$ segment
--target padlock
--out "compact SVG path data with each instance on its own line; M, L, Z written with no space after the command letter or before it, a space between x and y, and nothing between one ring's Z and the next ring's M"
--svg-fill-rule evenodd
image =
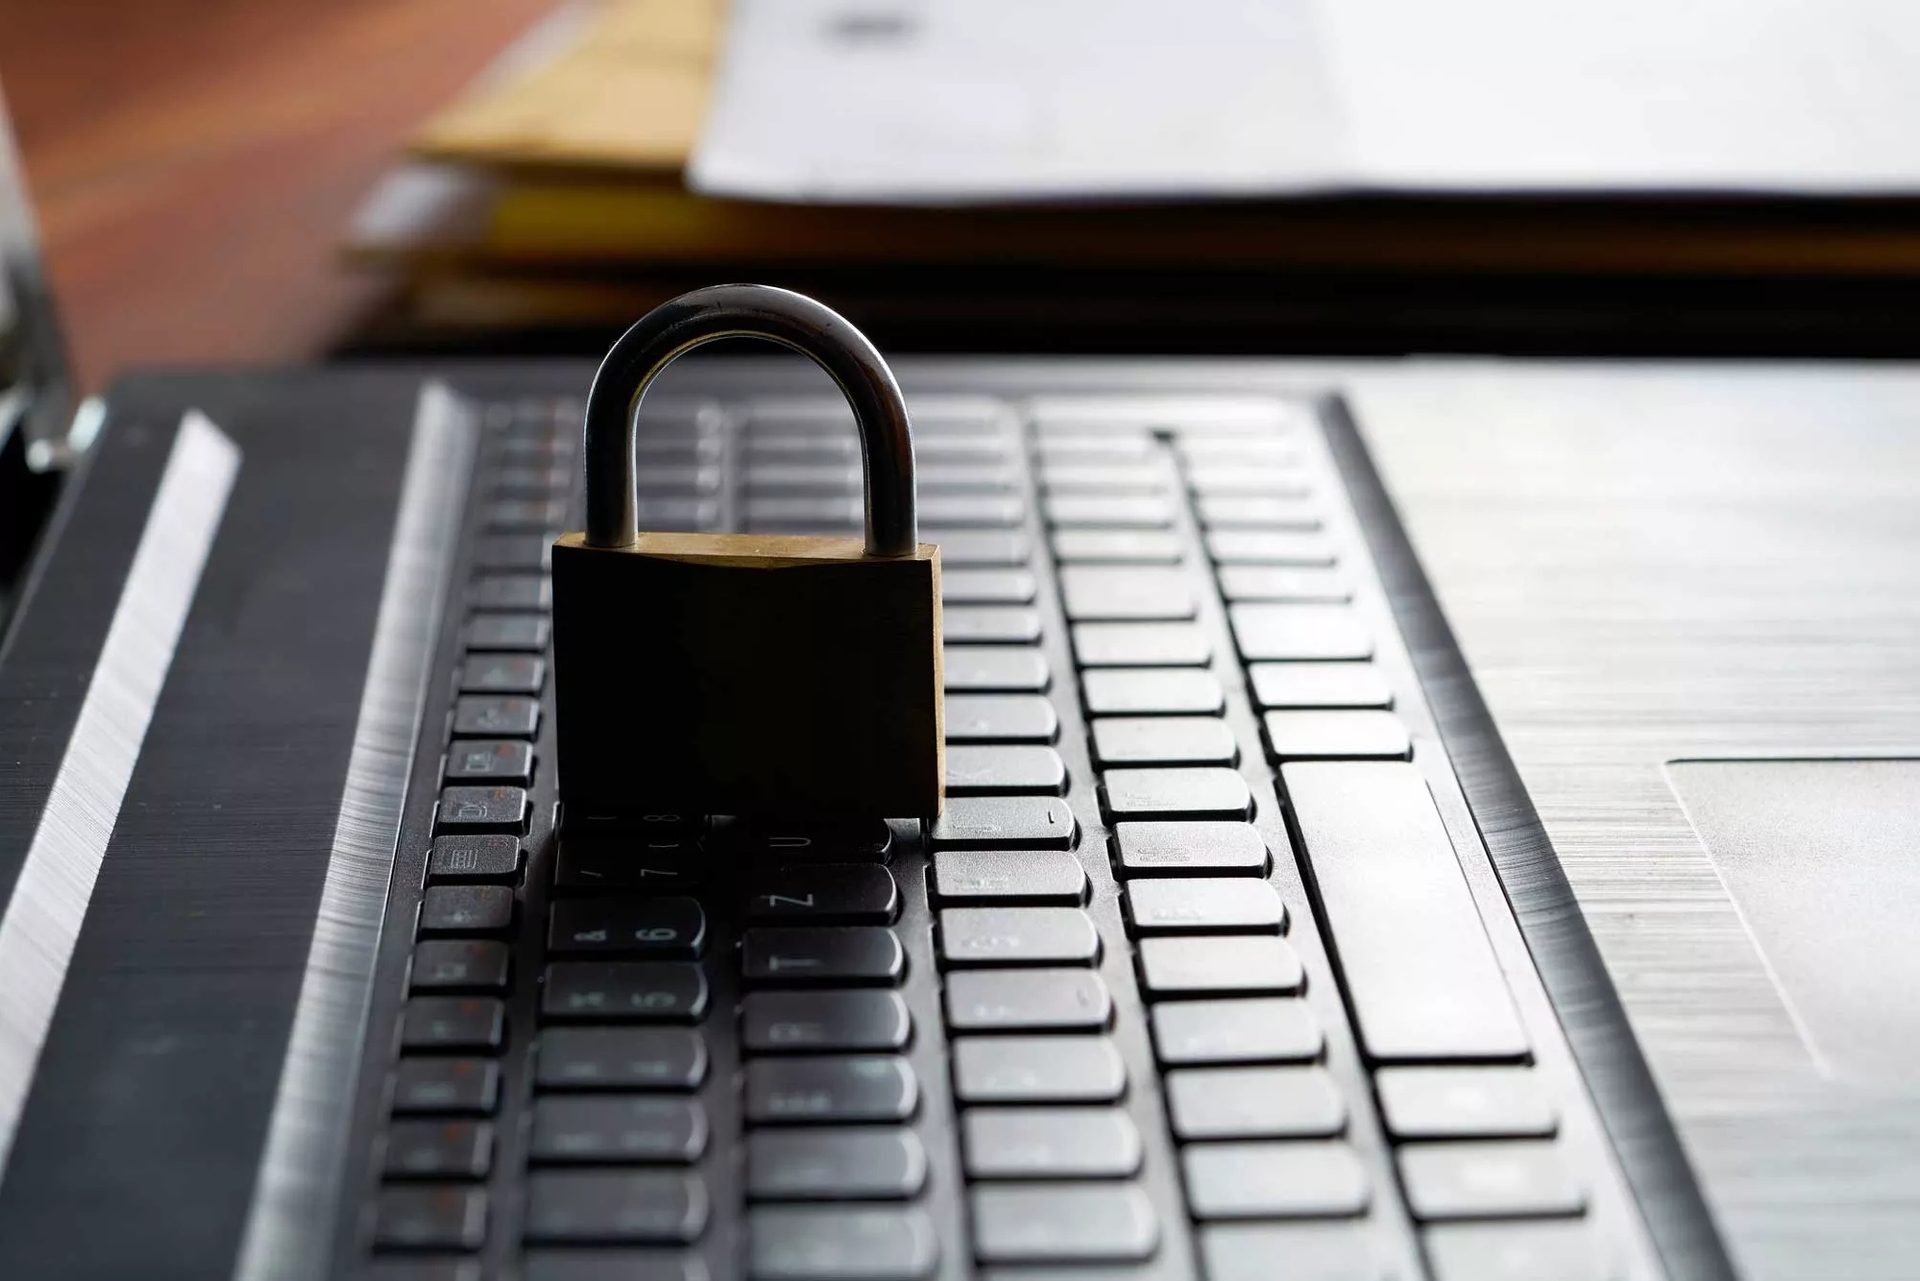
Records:
M829 308L797 293L757 285L724 285L690 292L651 311L614 343L593 380L585 415L586 531L563 534L554 545L552 570L559 794L569 830L642 828L656 815L931 818L939 812L944 776L943 692L938 547L918 542L913 448L906 404L885 360L856 328ZM636 414L651 381L677 356L717 338L763 338L809 357L834 379L853 410L863 447L866 538L636 532L634 462Z

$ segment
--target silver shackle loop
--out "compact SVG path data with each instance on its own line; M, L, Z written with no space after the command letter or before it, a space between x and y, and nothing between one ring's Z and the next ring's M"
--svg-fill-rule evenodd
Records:
M697 289L654 308L617 340L597 369L585 413L586 545L605 548L629 547L636 543L635 456L636 415L650 384L669 363L692 349L720 339L742 337L765 339L808 357L834 380L852 408L862 443L865 502L865 553L879 558L913 555L918 543L914 455L908 414L902 394L883 357L856 327L825 305L798 293L763 285L731 284Z

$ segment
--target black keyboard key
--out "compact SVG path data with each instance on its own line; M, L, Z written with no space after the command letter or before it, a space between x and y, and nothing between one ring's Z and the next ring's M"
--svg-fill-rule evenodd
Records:
M612 847L600 840L563 839L556 861L555 884L559 890L591 892L617 890L649 894L678 894L702 884L705 866L697 840L650 841L641 836L631 842Z
M518 839L512 836L490 835L446 836L436 838L431 847L426 874L429 885L470 882L516 882L519 876L521 851Z
M382 1171L387 1178L478 1180L486 1177L491 1168L494 1140L493 1126L489 1122L466 1120L404 1120L391 1123L383 1139Z
M1522 1067L1422 1067L1381 1070L1374 1079L1387 1131L1400 1140L1549 1136L1558 1128L1556 1110L1530 1069Z
M1091 725L1094 763L1101 768L1136 766L1209 765L1236 765L1239 757L1238 743L1231 728L1221 719L1210 717L1118 717L1097 719Z
M945 690L951 693L1043 693L1051 683L1050 669L1043 651L1036 648L1020 646L963 646L946 647L943 652L943 678Z
M567 505L564 498L499 498L486 503L483 514L486 527L493 532L543 532L562 529L566 525ZM544 446L550 442L537 442Z
M1200 879L1176 878L1141 878L1125 883L1125 900L1132 931L1141 936L1167 934L1277 933L1284 931L1288 920L1285 905L1270 882L1237 877Z
M750 1059L745 1068L745 1116L749 1124L803 1124L807 1125L902 1122L912 1117L918 1106L918 1086L911 1067L904 1058L895 1055L817 1056Z
M569 1171L545 1170L528 1175L524 1235L529 1242L557 1244L627 1243L688 1244L702 1235L709 1215L709 1201L704 1184L696 1175L661 1171Z
M1189 468L1187 475L1189 489L1202 498L1241 496L1265 496L1299 498L1311 492L1311 478L1305 470L1297 466L1252 464L1244 460L1225 462L1209 459Z
M513 890L508 886L492 884L455 884L431 886L423 892L418 921L420 935L466 935L503 933L512 925L515 901Z
M910 1037L912 1024L906 1004L899 994L893 991L851 990L847 991L765 991L748 994L741 1005L741 1037L743 1048L751 1053L836 1052L903 1049Z
M1241 999L1161 1002L1150 1008L1149 1015L1157 1056L1164 1066L1289 1062L1318 1059L1325 1048L1324 1032L1308 1003L1295 999Z
M1018 530L982 530L934 529L923 526L921 533L923 540L936 543L941 547L943 567L1000 566L1020 566L1026 564L1031 554L1031 542L1026 532Z
M499 497L529 497L539 499L564 494L574 480L571 466L557 465L515 465L497 468L491 475L490 494Z
M710 995L702 968L696 963L650 961L646 962L556 962L547 966L541 999L542 1015L552 1019L652 1022L695 1022L704 1016Z
M422 941L416 945L410 972L411 991L501 991L506 988L510 969L510 950L506 944L498 941L442 939Z
M698 1100L668 1095L604 1095L547 1096L534 1101L529 1157L534 1163L609 1164L690 1164L706 1151L710 1132L706 1114Z
M413 997L406 1004L402 1020L401 1048L411 1052L431 1051L496 1050L503 1044L505 1029L505 1005L500 1000L491 998Z
M692 1029L672 1027L553 1027L541 1032L537 1046L536 1083L541 1090L656 1090L689 1091L698 1088L706 1078L710 1058L702 1034Z
M1308 485L1302 480L1294 494L1273 494L1247 495L1214 493L1200 495L1197 504L1199 522L1207 529L1240 528L1297 531L1316 531L1322 527L1321 508L1307 495Z
M1322 1067L1289 1066L1275 1067L1183 1069L1167 1073L1163 1080L1172 1131L1182 1141L1316 1138L1338 1136L1345 1128L1348 1114L1342 1094L1329 1073Z
M503 653L481 653L470 655L463 666L460 686L461 692L471 694L505 694L538 695L545 684L546 660L537 656Z
M1110 820L1202 820L1245 819L1252 810L1252 795L1246 782L1237 771L1221 767L1112 769L1105 772L1100 790L1103 805Z
M946 742L952 744L1018 743L1047 744L1056 741L1059 731L1058 715L1048 699L1039 695L1020 695L948 694L944 703L944 731Z
M752 922L805 924L890 924L899 912L899 892L889 869L877 864L830 864L784 870L761 881L747 901L746 915Z
M551 607L551 579L542 574L498 574L480 576L474 580L470 598L473 607L480 610L499 611L549 611Z
M402 1256L374 1260L364 1273L356 1274L366 1281L484 1281L480 1262L476 1259L442 1258L409 1258Z
M1117 1101L1124 1093L1127 1079L1124 1063L1112 1040L1103 1036L1046 1036L1042 1037L959 1037L951 1041L953 1084L956 1098L967 1104L1103 1103Z
M948 851L939 851L934 857L933 892L942 903L1024 903L1040 905L1078 905L1086 899L1089 883L1080 861L1067 851Z
M1278 761L1350 759L1405 760L1412 754L1407 728L1392 712L1367 710L1290 710L1266 712L1264 725L1271 759Z
M1162 493L1166 487L1166 477L1160 466L1150 461L1104 459L1043 459L1038 468L1038 480L1043 491L1051 493L1100 492Z
M742 978L752 986L776 986L878 984L899 984L905 969L905 952L895 932L884 926L817 926L813 927L754 927L744 932L741 949Z
M1022 569L962 569L943 573L939 579L942 605L1030 605L1037 595L1037 581L1030 571Z
M436 819L436 832L458 834L488 832L520 833L525 831L530 803L524 788L508 786L451 786L442 789Z
M954 529L1015 527L1023 522L1026 511L1024 500L1016 494L994 494L929 492L920 494L918 504L920 515L930 524Z
M445 781L449 783L510 783L525 787L531 784L534 762L533 746L530 742L519 740L463 740L453 743L446 758Z
M377 1196L373 1233L375 1248L401 1250L478 1250L485 1241L489 1203L484 1188L459 1186L384 1187Z
M1221 567L1216 576L1223 596L1231 603L1264 601L1338 603L1352 599L1351 583L1341 571L1331 568L1242 565Z
M473 651L520 651L537 652L545 649L551 638L551 622L545 615L534 613L477 614L467 625L466 646Z
M1059 528L1135 529L1164 529L1172 524L1174 511L1171 501L1163 495L1112 495L1048 494L1043 501L1048 524Z
M1382 709L1392 706L1393 693L1378 669L1371 663L1329 662L1252 664L1248 669L1255 706L1267 710L1335 708Z
M1304 971L1297 954L1285 938L1258 936L1220 936L1216 937L1158 937L1139 940L1136 953L1144 987L1155 997L1176 997L1215 994L1277 994L1298 992L1304 983Z
M978 797L950 799L930 830L930 841L933 849L1071 849L1077 832L1077 822L1066 800L1054 797Z
M955 1032L1026 1031L1103 1031L1112 1019L1112 998L1100 975L1085 969L1050 969L957 971L948 976L944 990L948 1027Z
M633 900L562 900L551 907L547 947L551 954L628 955L666 960L692 960L700 958L706 941L706 917L698 900L682 897L659 897Z
M1204 536L1209 554L1218 565L1277 565L1301 567L1330 566L1336 563L1337 554L1331 541L1321 532L1303 532L1223 529L1210 531Z
M729 850L743 856L779 862L847 863L885 858L893 842L892 830L883 819L814 821L773 819L737 820L724 831L724 843Z
M940 960L947 966L1074 964L1094 964L1101 954L1100 938L1091 918L1079 907L955 907L939 912L938 936Z
M655 1248L601 1250L575 1249L529 1252L523 1258L520 1281L710 1281L710 1273L699 1255Z
M925 1213L914 1208L761 1208L751 1211L747 1220L749 1281L918 1281L933 1274L939 1259L938 1239Z
M1211 659L1212 647L1206 633L1193 623L1089 623L1072 626L1073 645L1078 663L1085 668L1172 667L1204 667Z
M839 1129L758 1130L746 1135L746 1195L756 1201L860 1200L906 1200L917 1196L927 1181L927 1157L919 1138L909 1129L887 1126Z
M1328 930L1337 943L1342 976L1362 1044L1375 1060L1516 1059L1527 1053L1528 1044L1451 842L1421 774L1412 764L1344 762L1283 765L1284 790L1294 809Z
M1269 850L1258 829L1244 822L1122 822L1113 828L1118 872L1123 878L1154 876L1241 875L1264 876L1269 866Z
M988 1108L970 1108L961 1114L961 1149L966 1174L972 1179L1012 1179L1125 1178L1137 1173L1143 1156L1139 1133L1126 1113L1118 1108Z
M490 1115L497 1107L500 1085L499 1065L491 1060L452 1058L404 1058L397 1064L392 1085L390 1107L395 1114L429 1114Z
M946 796L951 797L997 795L1057 795L1066 791L1067 769L1057 751L1050 747L1009 745L983 746L950 745L946 750Z
M482 571L532 571L549 572L551 568L552 535L544 533L529 533L485 535L476 540L473 562L475 568Z
M987 1186L974 1189L971 1195L972 1225L976 1257L983 1263L1111 1263L1146 1260L1156 1252L1161 1237L1158 1220L1148 1195L1135 1185L1069 1184L1047 1186Z
M1275 661L1348 661L1369 659L1375 649L1370 633L1350 606L1322 604L1239 604L1228 607L1239 651L1246 662Z
M942 609L942 639L948 645L983 644L1032 644L1041 638L1041 620L1037 610L1023 607L949 606Z
M537 733L541 708L540 700L526 697L476 696L461 696L456 702L453 729L455 737L492 737L506 735L531 738Z
M1196 615L1196 597L1182 570L1139 566L1067 565L1059 570L1059 581L1065 613L1070 622L1125 621L1173 621L1191 619Z
M1082 698L1090 715L1143 716L1214 715L1224 708L1224 689L1210 671L1196 668L1171 668L1167 669L1097 669L1082 673Z
M1575 1216L1584 1213L1587 1195L1552 1141L1522 1140L1502 1142L1428 1143L1406 1145L1397 1150L1398 1167L1412 1217L1423 1222L1443 1220Z
M1348 1144L1336 1142L1262 1142L1195 1144L1182 1149L1181 1159L1189 1209L1196 1219L1206 1220L1302 1217L1350 1217L1364 1213L1371 1201L1370 1187L1364 1166Z
M1042 419L1036 450L1043 465L1087 463L1113 464L1123 462L1141 463L1151 459L1157 454L1158 443L1152 436L1138 430L1054 430L1052 422Z
M1290 1222L1225 1222L1202 1226L1197 1236L1209 1281L1272 1281L1274 1259L1286 1259L1288 1281L1384 1281L1401 1275L1375 1230L1366 1222L1305 1220ZM1559 1273L1527 1274L1527 1281L1539 1281ZM1492 1281L1475 1273L1475 1281Z
M1147 530L1058 529L1052 535L1051 541L1056 558L1063 563L1112 564L1177 564L1182 558L1182 543L1179 535L1171 531Z
M1618 1265L1592 1230L1584 1222L1449 1223L1431 1228L1424 1233L1426 1252L1437 1281L1567 1281L1616 1281Z

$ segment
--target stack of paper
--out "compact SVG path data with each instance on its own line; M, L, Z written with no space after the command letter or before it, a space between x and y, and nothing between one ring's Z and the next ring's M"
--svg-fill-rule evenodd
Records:
M1617 0L1459 0L1442 8L1401 0L733 0L576 0L417 137L414 161L384 181L357 219L350 246L361 258L403 264L412 283L400 320L426 328L616 324L689 283L749 275L859 298L871 311L1003 317L1047 329L1164 305L1171 295L1206 303L1271 293L1274 281L1317 275L1507 279L1582 276L1908 275L1920 270L1920 229L1895 197L1920 190L1920 151L1908 144L1920 115L1920 11L1901 0Z

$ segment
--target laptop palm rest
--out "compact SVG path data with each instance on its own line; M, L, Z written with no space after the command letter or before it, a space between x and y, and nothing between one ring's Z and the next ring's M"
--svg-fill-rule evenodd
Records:
M1833 1078L1884 1087L1911 1081L1913 1064L1920 1053L1920 1009L1911 1000L1920 969L1920 780L1920 759L1680 760L1667 763L1667 777L1737 907L1820 1071Z

